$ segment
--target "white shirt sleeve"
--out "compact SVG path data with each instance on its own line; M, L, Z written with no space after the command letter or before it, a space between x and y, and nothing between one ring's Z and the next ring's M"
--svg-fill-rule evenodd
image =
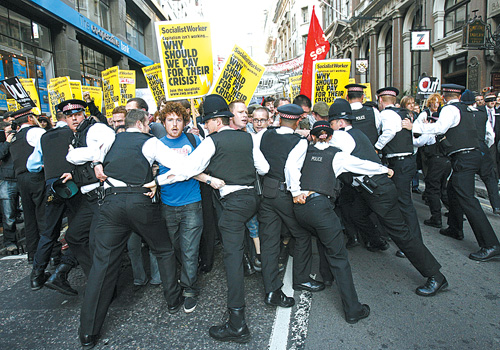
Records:
M375 122L376 128L379 134L382 132L382 121L381 114L379 110L375 108L373 108L375 116Z
M376 149L381 150L395 137L396 133L402 130L402 124L401 117L395 112L391 110L384 110L380 113L382 122L382 132L374 146Z
M87 146L73 149L67 154L66 159L69 162L76 165L80 165L90 161L97 160L102 162L113 143L115 139L115 131L102 123L96 123L89 128L86 138Z
M486 128L485 141L488 147L490 147L494 144L495 140L495 134L491 124L487 120L486 122Z
M344 152L348 154L351 154L357 144L355 142L351 135L347 132L342 130L335 130L329 144L334 147L336 147L340 149Z
M156 137L152 137L143 144L142 151L143 154L151 165L156 161L168 168L172 168L172 167L185 161L185 157L182 156L168 147Z
M30 146L35 147L40 141L41 137L46 131L42 128L38 127L34 127L29 129L26 134L26 140Z
M302 139L292 150L289 154L286 162L284 171L286 184L287 184L287 189L291 192L294 197L302 193L300 186L301 171L305 158L307 152L308 146L307 140Z
M420 134L422 135L417 138L415 136L413 139L413 146L416 147L421 147L427 145L431 145L435 143L436 142L435 137L433 134Z
M260 142L254 137L252 137L253 145L253 152L254 166L256 169L259 175L266 175L270 168L270 166L260 149Z
M447 105L442 108L439 115L439 119L434 123L430 123L413 125L413 133L418 133L422 134L426 133L433 134L445 134L449 128L454 127L458 125L460 121L460 113L457 107L451 105Z

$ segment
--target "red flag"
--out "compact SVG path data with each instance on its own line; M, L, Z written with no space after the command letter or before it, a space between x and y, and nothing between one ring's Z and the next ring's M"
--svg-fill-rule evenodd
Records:
M305 52L302 77L301 88L300 93L311 98L313 65L315 61L324 59L330 49L330 44L326 38L324 33L315 14L314 7L313 7L312 14Z

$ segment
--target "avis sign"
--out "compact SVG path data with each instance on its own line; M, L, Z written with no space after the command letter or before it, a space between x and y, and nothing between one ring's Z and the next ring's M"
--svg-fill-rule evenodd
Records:
M419 30L417 31L411 31L411 51L430 51L430 30Z
M435 77L430 77L424 76L426 77L420 77L419 79L417 97L419 99L424 99L426 98L433 93L437 92L437 91L439 84L439 79Z

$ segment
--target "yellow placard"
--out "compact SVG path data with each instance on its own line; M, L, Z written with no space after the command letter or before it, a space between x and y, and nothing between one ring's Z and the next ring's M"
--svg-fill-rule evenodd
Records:
M243 50L239 47L235 45L234 49L226 61L217 81L212 87L210 93L219 94L229 103L235 100L244 100L247 107L253 95L266 68L256 62Z
M41 108L39 95L36 88L34 79L30 79L30 78L27 79L21 78L20 81L26 91L37 107L33 108L33 112L38 115L41 114Z
M361 85L365 85L367 87L364 90L364 99L363 103L367 101L372 101L372 100L371 83L364 83Z
M157 63L146 67L143 67L142 70L146 80L149 88L155 100L156 105L164 95L165 96L163 79L162 74L161 64Z
M83 99L82 90L82 86L80 81L76 80L70 80L70 84L72 95L72 99L77 99L81 100Z
M116 107L120 105L120 97L119 74L119 70L118 66L115 66L101 72L103 84L103 93L104 107L106 111L106 117L111 119L112 115L112 110Z
M349 83L347 84L355 84L356 83L355 78L349 78Z
M54 120L56 115L56 111L55 107L61 102L72 98L71 86L70 85L69 77L65 76L66 77L61 77L50 79L50 83L48 87L49 102L51 114Z
M89 92L90 96L94 101L95 106L101 111L102 109L103 98L102 95L102 89L101 87L89 86L83 86L82 89L83 92ZM86 111L87 115L90 115L90 112L87 107Z
M336 98L346 98L346 91L345 87L349 82L350 67L351 63L349 59L336 59L332 60L323 60L314 62L313 73L313 104L323 101L330 105L333 103Z
M121 105L126 105L128 100L135 97L136 81L136 75L135 77L136 72L132 70L119 70L120 97L121 101Z
M167 100L193 98L201 97L207 94L212 83L213 77L213 66L211 36L210 26L209 22L181 23L174 23L170 21L155 22L155 26L158 48L160 55L165 94Z
M298 75L290 77L289 78L289 95L290 101L293 101L300 93L302 79L302 75Z
M7 103L8 111L15 111L21 108L15 99L6 99Z

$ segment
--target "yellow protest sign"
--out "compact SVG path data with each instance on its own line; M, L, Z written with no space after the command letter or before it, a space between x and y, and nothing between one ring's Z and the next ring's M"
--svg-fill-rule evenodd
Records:
M21 108L15 99L6 99L7 103L8 111L15 111Z
M348 84L355 84L356 83L355 78L349 78L349 80Z
M119 70L118 66L115 66L101 72L103 84L103 91L104 107L106 111L106 117L111 119L112 115L112 110L116 107L120 105L120 97L119 74Z
M71 86L70 85L69 77L65 76L66 77L61 77L50 79L50 83L48 86L49 102L51 114L53 118L55 118L56 112L55 107L61 102L72 98Z
M298 75L290 77L289 78L289 95L290 101L293 101L300 93L302 79L302 75Z
M208 93L213 79L213 66L211 36L210 26L209 22L181 23L177 23L169 21L155 22L155 26L158 48L160 55L165 94L167 100L176 99L195 98L204 96Z
M40 99L36 88L34 79L19 79L24 88L37 107L34 108L33 111L36 114L41 114L40 101Z
M366 87L364 90L364 101L362 102L371 101L372 101L372 97L371 84L369 83L363 83Z
M228 103L240 99L248 106L253 95L266 68L256 62L243 50L239 47L236 44L231 54L227 59L217 81L212 87L210 93L220 94Z
M346 91L345 87L349 82L350 67L351 63L349 59L335 59L333 60L323 60L314 62L313 79L313 104L320 101L323 101L330 105L333 103L336 98L346 98Z
M82 89L83 92L89 92L90 96L90 98L94 100L94 105L98 108L100 112L102 109L103 98L102 95L102 89L101 87L89 86L83 86ZM90 115L90 112L87 107L86 111L87 115Z
M157 63L146 67L143 67L142 70L146 80L149 88L155 100L157 105L161 97L165 96L163 79L162 74L161 64Z
M119 70L120 97L121 101L121 105L126 105L127 101L131 98L135 97L136 82L135 75L136 72L132 70Z
M76 80L70 80L70 84L72 95L72 99L78 99L82 100L83 99L82 90L82 86L80 81Z

